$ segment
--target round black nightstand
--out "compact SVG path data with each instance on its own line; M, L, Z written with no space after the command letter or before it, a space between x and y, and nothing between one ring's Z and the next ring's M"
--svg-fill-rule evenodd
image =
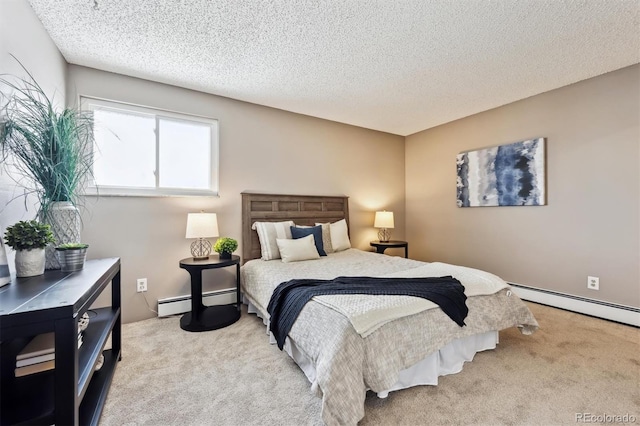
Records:
M388 248L405 248L405 258L408 258L408 242L404 241L396 240L391 240L384 242L378 241L374 241L370 242L371 246L376 248L376 252L382 254Z
M197 332L212 330L225 327L234 323L239 319L241 314L240 307L240 256L232 255L231 259L220 259L218 255L213 255L203 260L195 260L191 257L180 261L180 267L188 271L191 277L191 293L192 311L183 315L180 321L180 326L183 330ZM231 266L236 265L236 279L237 303L229 305L204 306L202 302L202 271L206 269L213 269Z

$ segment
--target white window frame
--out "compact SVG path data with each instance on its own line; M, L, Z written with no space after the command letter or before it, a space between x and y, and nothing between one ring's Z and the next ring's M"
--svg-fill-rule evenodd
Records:
M97 185L92 178L85 190L85 195L114 196L131 196L154 197L179 196L219 196L219 124L217 119L181 113L104 99L81 95L80 102L82 110L91 111L98 109L116 111L151 116L155 118L156 155L156 171L159 167L159 120L163 119L186 123L199 123L209 125L211 130L210 189L174 188L164 188L159 186L159 173L155 173L156 188L146 188L130 186L119 186ZM92 154L94 147L92 144Z

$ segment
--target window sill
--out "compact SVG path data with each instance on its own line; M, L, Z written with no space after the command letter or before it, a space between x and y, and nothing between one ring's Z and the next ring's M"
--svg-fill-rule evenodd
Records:
M133 188L111 187L99 186L101 187L88 187L84 194L85 196L106 197L219 197L218 191L185 189L177 189L163 188L159 189L153 188Z

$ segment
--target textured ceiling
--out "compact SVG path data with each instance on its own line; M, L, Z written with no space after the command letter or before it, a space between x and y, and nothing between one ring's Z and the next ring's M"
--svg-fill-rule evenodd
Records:
M617 69L640 62L640 0L262 0L28 0L67 62L162 82L286 110L401 135L406 135Z

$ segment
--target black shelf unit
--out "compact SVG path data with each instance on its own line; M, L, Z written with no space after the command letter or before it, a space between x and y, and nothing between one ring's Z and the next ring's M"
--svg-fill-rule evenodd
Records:
M47 271L44 275L26 278L14 278L11 283L0 289L0 366L2 391L0 395L0 424L22 424L97 425L121 351L120 258L88 260L83 270L72 273L64 273L60 271ZM16 356L33 336L51 331L55 332L55 353L56 365L54 369L17 378L14 373ZM92 310L96 315L91 317L89 326L84 333L82 347L77 347L78 320L110 284L112 293L111 306ZM101 353L106 357L100 371L94 371ZM111 333L111 349L103 350Z

